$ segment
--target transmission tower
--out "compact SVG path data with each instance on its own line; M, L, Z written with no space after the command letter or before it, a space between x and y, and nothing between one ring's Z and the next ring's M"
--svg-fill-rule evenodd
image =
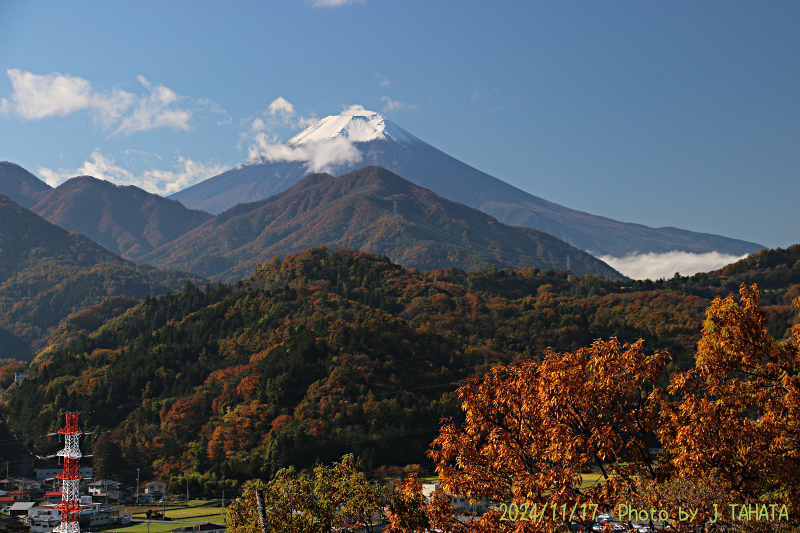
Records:
M65 441L64 449L55 454L64 458L64 466L62 472L54 476L62 481L62 502L55 506L61 513L61 523L53 531L57 533L80 533L79 520L80 511L79 496L79 483L81 478L79 470L79 461L82 456L79 445L79 439L82 433L79 427L79 412L66 412L66 426L58 430L58 434L64 435Z

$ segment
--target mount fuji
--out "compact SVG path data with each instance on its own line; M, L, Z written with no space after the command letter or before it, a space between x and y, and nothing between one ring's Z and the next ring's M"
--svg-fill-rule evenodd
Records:
M638 224L621 222L564 207L535 196L476 169L438 150L377 113L356 106L341 114L326 117L282 144L269 144L264 136L259 144L252 148L248 162L169 196L192 209L199 209L217 214L237 204L262 200L285 190L310 173L323 172L339 175L370 165L383 167L400 176L443 197L478 209L509 225L523 226L546 232L595 255L623 256L632 253L680 251L697 253L716 252L739 255L755 252L765 247L758 244L716 235L689 231L671 227L653 228Z

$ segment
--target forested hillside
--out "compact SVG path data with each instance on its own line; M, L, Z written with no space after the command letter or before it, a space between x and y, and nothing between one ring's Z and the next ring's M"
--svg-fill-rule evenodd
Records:
M259 266L253 278L233 285L186 286L182 292L135 302L117 299L73 317L58 330L57 337L66 348L52 347L40 355L8 402L14 427L30 449L56 448L58 442L41 437L57 427L63 410L81 410L85 428L100 432L86 444L95 451L98 476L132 481L139 466L147 476L162 477L182 486L188 477L192 491L209 492L255 476L267 476L286 463L301 466L333 461L349 450L358 454L368 468L425 462L424 451L435 435L441 416L459 416L458 403L452 393L463 378L515 360L541 357L546 347L571 351L600 338L618 337L622 342L645 338L645 351L668 348L673 358L666 368L668 374L690 367L703 316L713 294L729 294L724 277L675 278L661 283L608 281L596 276L576 277L562 271L480 269L470 272L453 269L426 272L403 269L386 258L362 252L316 248ZM771 305L780 335L796 317Z
M549 234L529 228L509 226L476 209L445 199L380 167L371 166L337 177L326 174L311 174L284 192L261 201L237 205L141 259L160 267L187 270L212 279L233 282L250 276L255 266L277 255L282 257L313 246L344 247L385 255L405 267L429 270L453 267L472 269L494 265L500 268L569 268L579 274L598 274L611 279L624 276L593 256Z
M51 187L31 173L17 164L5 161L0 161L0 194L6 196L23 207L28 208L32 207Z
M108 297L122 295L143 299L149 294L152 280L154 293L162 294L170 290L179 290L188 280L201 281L197 276L185 273L161 271L149 266L139 268L78 233L71 233L48 222L0 194L0 342L0 356L27 359L33 350L42 348L59 323L68 316Z
M135 259L180 236L210 219L212 215L203 211L186 209L180 202L167 199L134 186L121 186L89 176L81 176L70 179L56 188L41 194L31 210L50 222L70 231L78 232L127 259Z

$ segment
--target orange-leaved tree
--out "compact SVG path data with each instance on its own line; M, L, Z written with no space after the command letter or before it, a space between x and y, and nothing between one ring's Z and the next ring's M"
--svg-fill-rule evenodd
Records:
M444 424L428 455L436 461L442 488L449 493L477 500L484 499L514 503L514 516L491 510L472 525L473 531L554 531L559 523L572 520L590 523L598 512L611 509L637 488L640 479L656 477L657 462L652 450L657 447L655 433L663 391L656 385L667 356L666 352L644 353L641 341L628 345L611 338L575 352L559 354L548 350L541 362L529 360L494 368L482 378L474 378L458 390L466 420L460 425L451 420ZM591 465L595 468L594 483L584 485L581 474Z
M769 519L790 528L800 525L800 386L800 325L793 326L785 340L775 340L767 331L767 315L757 302L760 294L757 286L748 287L742 284L739 297L715 298L707 312L694 369L675 376L669 388L675 399L665 404L659 436L664 443L665 459L673 477L698 483L716 476L727 485L733 503L748 503L747 507L724 508L730 522L754 522L752 510L757 510L758 521ZM800 297L793 304L800 308Z
M548 351L541 362L525 361L494 368L485 376L473 378L458 390L466 420L461 424L446 420L429 453L436 460L442 488L450 494L504 503L506 512L491 511L461 529L472 531L555 531L563 521L589 522L598 511L615 510L619 519L622 508L656 509L658 518L667 516L678 531L796 531L800 521L800 326L794 326L785 340L777 341L767 332L767 316L758 304L759 288L742 286L739 298L716 299L708 308L693 370L675 375L666 392L656 385L668 353L659 351L649 355L642 350L642 341L626 346L614 340L595 342L591 347L563 354ZM589 464L595 472L581 475ZM693 511L689 519L680 512Z

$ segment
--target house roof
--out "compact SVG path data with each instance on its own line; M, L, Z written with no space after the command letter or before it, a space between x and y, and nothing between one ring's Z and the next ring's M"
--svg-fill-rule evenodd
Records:
M100 480L89 484L89 486L99 487L102 486L114 486L121 485L121 482L119 482L111 480Z
M11 510L26 510L36 505L36 502L16 502L8 509Z

